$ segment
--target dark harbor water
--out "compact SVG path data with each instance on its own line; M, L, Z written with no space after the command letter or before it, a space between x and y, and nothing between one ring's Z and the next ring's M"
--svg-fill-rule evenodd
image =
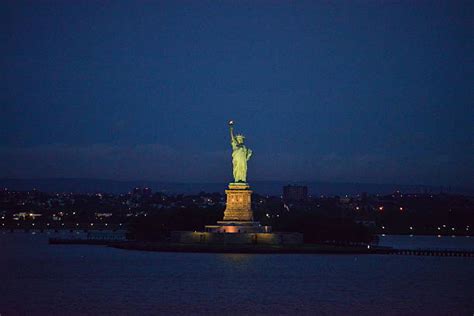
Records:
M47 234L0 233L0 312L1 316L16 315L119 315L200 314L253 315L258 314L361 315L474 315L474 259L462 257L431 257L379 255L251 255L168 253L130 251L98 246L47 245Z
M400 249L440 249L463 250L470 250L474 251L474 237L468 236L431 236L399 235L379 235L379 246L388 246Z

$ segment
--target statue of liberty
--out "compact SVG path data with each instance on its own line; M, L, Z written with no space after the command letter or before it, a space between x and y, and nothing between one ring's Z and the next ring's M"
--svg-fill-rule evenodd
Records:
M234 182L241 182L246 183L247 169L247 162L250 158L252 154L252 150L248 148L244 145L244 141L245 137L241 134L234 136L233 129L233 121L229 121L230 132L232 149L233 150L232 154L233 172Z

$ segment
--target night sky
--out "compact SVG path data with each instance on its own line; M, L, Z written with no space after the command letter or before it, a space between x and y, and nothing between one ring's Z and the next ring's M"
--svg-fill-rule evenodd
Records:
M176 182L224 182L232 180L228 119L236 120L236 132L243 133L254 155L249 163L249 181L268 180L390 183L445 185L471 185L474 178L474 40L474 1L405 1L394 3L386 1L289 2L187 1L150 2L128 1L0 1L0 17L2 22L0 72L0 177L21 178L80 177L126 180L152 180Z

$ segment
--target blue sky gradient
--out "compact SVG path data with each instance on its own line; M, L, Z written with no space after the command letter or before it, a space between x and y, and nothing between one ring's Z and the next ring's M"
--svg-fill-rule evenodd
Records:
M231 168L227 121L235 119L237 132L244 133L255 155L249 164L249 180L328 181L453 185L471 185L474 178L474 88L474 16L474 1L404 1L393 3L384 1L292 2L171 1L167 2L103 1L1 1L0 8L3 29L1 33L0 154L0 177L23 178L48 177L85 177L129 180L140 179L174 181L231 181Z

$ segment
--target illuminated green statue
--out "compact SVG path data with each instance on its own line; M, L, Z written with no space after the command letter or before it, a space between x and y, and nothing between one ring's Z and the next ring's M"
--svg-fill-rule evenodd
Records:
M245 137L242 135L238 135L234 136L233 129L233 121L230 121L229 124L230 129L231 143L233 151L232 154L233 172L234 182L241 182L246 183L247 173L247 162L250 158L252 154L252 150L247 148L244 144Z

